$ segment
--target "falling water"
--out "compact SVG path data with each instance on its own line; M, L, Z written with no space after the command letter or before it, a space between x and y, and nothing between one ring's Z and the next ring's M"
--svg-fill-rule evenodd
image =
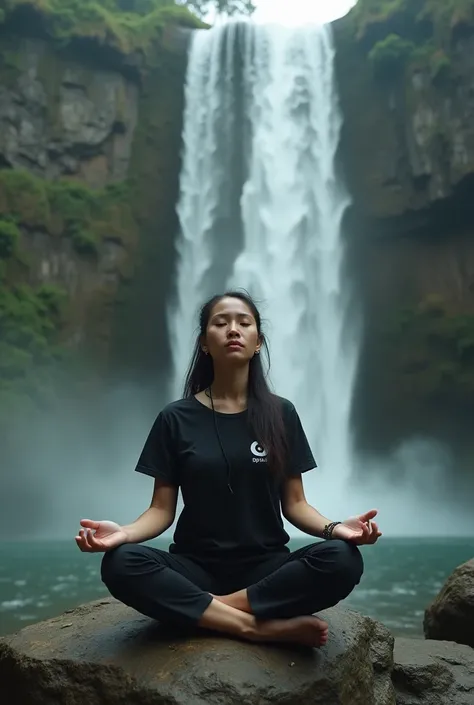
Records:
M272 362L271 377L276 392L294 401L322 470L339 488L351 472L350 410L358 350L357 334L349 334L348 317L349 291L344 276L344 245L340 224L350 200L336 173L336 157L342 124L334 73L334 52L330 25L293 28L232 23L211 30L196 32L190 53L186 90L183 164L178 212L182 229L178 241L178 298L170 313L174 355L174 397L179 395L195 326L196 306L208 296L228 286L245 288L264 304L263 313L269 324Z

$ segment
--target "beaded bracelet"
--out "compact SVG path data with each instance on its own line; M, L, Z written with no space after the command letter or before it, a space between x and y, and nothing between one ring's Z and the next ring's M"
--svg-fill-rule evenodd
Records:
M332 538L332 534L334 529L337 525L343 523L339 521L335 521L337 522L332 522L329 524L325 525L322 536L322 538L328 540Z

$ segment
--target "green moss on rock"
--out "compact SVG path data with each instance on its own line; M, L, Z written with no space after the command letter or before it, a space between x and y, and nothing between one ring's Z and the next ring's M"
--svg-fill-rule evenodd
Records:
M66 292L57 287L47 286L35 288L25 285L0 288L0 425L12 410L11 406L31 402L44 402L52 392L53 387L52 382L57 364L65 359L65 350L60 344L63 311L67 298Z
M8 259L14 254L20 237L20 232L16 223L5 219L0 219L0 259Z
M205 26L186 8L175 4L173 0L156 0L125 2L118 0L46 0L4 0L4 23L22 21L24 31L28 23L36 32L41 32L63 46L76 38L92 40L99 45L111 47L126 55L139 51L146 55L156 47L156 43L168 25L178 25L193 28Z
M384 77L388 74L398 73L403 70L409 57L413 54L415 46L413 42L403 39L397 34L391 33L385 39L376 43L370 51L368 56L374 67L375 71L378 76Z
M53 238L68 238L78 257L95 258L99 256L102 242L107 238L123 244L125 248L133 248L138 237L137 226L132 212L130 189L127 183L116 184L94 192L84 184L64 179L50 182L39 178L27 171L5 169L0 171L0 259L8 257L1 271L0 290L0 410L11 404L39 403L52 395L59 363L72 359L73 352L64 347L64 332L74 327L72 322L74 302L62 288L48 286L34 287L29 284L29 272L38 267L33 254L20 246L20 229L45 231ZM108 304L99 292L94 303L98 307Z
M18 49L18 36L45 38L50 48L41 58L38 74L47 96L46 120L61 131L56 108L64 58L125 73L140 86L139 114L127 181L96 190L68 177L48 182L23 169L0 169L0 222L16 228L20 235L10 257L0 262L0 412L18 403L36 405L50 395L63 360L75 365L75 347L81 339L81 356L92 375L116 354L110 339L114 334L124 349L129 350L134 326L142 327L143 301L161 299L170 283L171 267L161 265L173 256L173 239L177 226L175 208L178 186L181 122L186 55L181 45L175 52L174 33L164 31L171 26L204 27L186 8L178 6L171 0L0 0L4 15L0 53L0 83L14 86L25 68L25 56ZM38 244L46 233L52 240L51 249L58 251L53 240L69 242L78 259L98 259L79 267L97 277L80 301L64 292L60 311L52 306L54 295L32 285L38 278L38 251L29 245L39 232ZM153 342L162 345L164 321L152 327ZM133 269L141 272L131 288L126 282ZM156 346L150 345L150 364L156 366ZM103 246L111 242L123 247L123 264L119 260L122 250ZM113 331L113 315L119 331ZM118 267L112 273L107 267Z
M37 177L25 170L2 169L0 173L0 216L6 217L28 228L42 229L57 237L70 237L74 246L78 253L90 254L97 251L101 241L105 237L121 242L126 246L135 242L137 235L137 228L133 215L129 188L126 183L108 186L101 190L92 190L83 183L66 179L48 181Z
M387 330L386 342L390 348L397 351L395 374L400 383L399 390L401 394L407 393L417 404L428 405L435 401L464 406L474 406L474 313L454 313L450 311L448 304L441 296L433 294L413 305L405 307L392 317L392 321Z
M449 70L453 38L457 32L462 29L474 32L474 0L382 0L359 0L350 15L353 35L363 44L376 69L390 69L384 74L393 73L393 68L399 68L410 59L417 68L428 68L434 81L443 78Z

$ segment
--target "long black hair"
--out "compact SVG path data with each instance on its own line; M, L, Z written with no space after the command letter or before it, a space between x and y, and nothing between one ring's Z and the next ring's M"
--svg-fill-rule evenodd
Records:
M214 306L224 298L236 298L245 303L255 318L258 333L267 362L266 371L263 366L262 355L256 355L249 361L249 377L247 395L248 423L257 440L267 451L269 469L279 480L283 477L287 460L287 447L281 400L271 392L267 382L267 376L270 369L270 356L267 342L263 332L260 313L254 301L249 294L238 291L230 291L223 294L212 296L201 308L199 318L199 333L196 340L190 364L186 376L184 388L184 397L188 398L211 387L214 377L213 361L210 355L206 355L202 349L201 339L206 333L209 320Z

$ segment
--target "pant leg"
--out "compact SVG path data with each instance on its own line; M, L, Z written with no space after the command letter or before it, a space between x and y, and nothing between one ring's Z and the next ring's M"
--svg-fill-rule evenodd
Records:
M363 559L357 546L341 540L329 540L313 544L280 558L281 565L271 571L276 559L270 559L255 568L254 576L248 574L248 578L257 577L257 581L247 588L248 599L254 615L259 619L276 618L289 618L301 615L310 615L333 606L349 595L360 580L363 572Z
M115 598L145 615L164 623L186 626L196 624L211 602L213 597L208 593L214 591L215 585L212 576L202 567L189 558L172 554L152 547L139 544L124 544L105 554L102 561L101 576L104 583Z

